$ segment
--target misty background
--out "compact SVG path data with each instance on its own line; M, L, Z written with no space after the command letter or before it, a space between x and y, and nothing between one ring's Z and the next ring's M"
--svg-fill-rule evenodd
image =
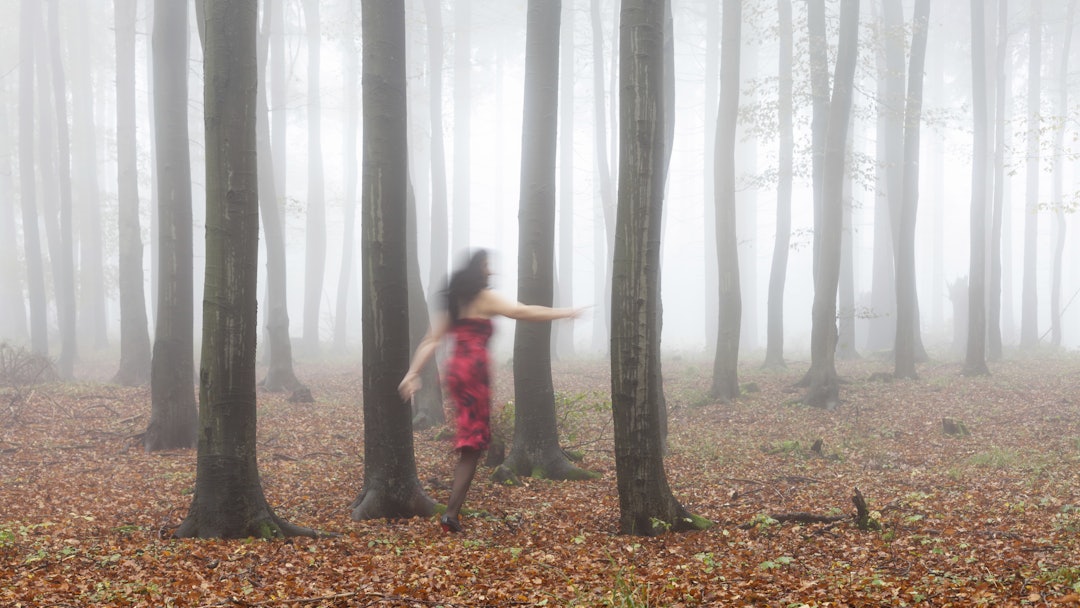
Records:
M118 286L117 65L113 3L80 0L40 3L40 20L27 32L21 19L27 0L0 5L0 341L29 344L21 169L21 133L34 133L38 211L55 209L58 71L52 53L59 53L69 132L79 359L86 361L117 350L120 321ZM426 294L441 287L432 266L447 265L446 254L432 251L432 199L440 176L431 151L440 133L445 157L446 232L454 265L468 247L492 248L497 291L515 298L526 4L501 0L450 2L407 0L410 171L417 202L419 258ZM277 0L281 18L271 30L266 74L276 181L286 244L290 333L295 337L314 332L305 295L311 187L321 184L325 208L325 264L315 320L320 350L296 348L300 358L332 353L340 290L346 289L346 354L360 353L359 240L345 247L346 208L357 195L359 163L348 163L350 142L358 146L360 29L358 1ZM1006 109L990 117L1004 122L1005 202L1002 241L1002 334L1007 350L1019 341L1029 148L1025 139L1036 117L1039 141L1037 258L1038 332L1042 344L1050 344L1052 268L1059 210L1066 222L1061 291L1062 348L1080 345L1080 271L1078 138L1080 134L1080 44L1073 42L1062 65L1073 0L1008 2L1008 52L988 67L1005 66ZM931 12L925 81L916 254L922 335L935 358L962 359L966 303L969 246L972 170L972 53L969 3L934 0ZM720 9L716 0L673 0L675 81L674 138L666 198L663 254L664 350L711 358L716 338L713 160L719 71ZM564 269L568 239L572 271L556 278L575 306L595 306L588 316L572 324L575 354L607 352L606 311L602 287L608 268L598 172L598 145L606 150L608 167L617 167L617 104L613 98L618 1L563 0L560 168L570 172L559 181L558 216L572 218L556 230L556 269ZM761 358L767 337L765 308L776 226L778 53L776 1L743 1L737 228L743 304L742 357ZM872 304L875 221L875 201L882 193L876 122L889 108L878 97L883 39L910 35L911 2L903 2L904 32L882 26L881 0L863 0L849 156L850 264L855 306L841 304L837 315L857 318L854 346L862 352L883 350L868 341L871 324L894 317L892 309ZM810 95L805 2L794 1L795 177L784 317L786 349L795 359L808 358L812 296L812 198L810 178ZM147 312L152 325L157 278L150 48L153 1L137 0L135 59L137 161ZM193 9L189 26L188 98L194 237L194 300L202 302L204 186L202 57ZM20 130L20 43L29 33L35 50L35 112L30 131ZM56 286L44 221L41 229L51 354L59 351ZM1039 108L1030 109L1031 16L1041 14ZM838 2L825 2L831 53L835 53ZM514 334L504 324L492 346L508 355ZM602 100L606 139L597 142L597 100ZM997 44L996 20L987 22L988 48ZM441 84L441 105L432 112L434 80ZM56 39L48 32L49 10L56 10ZM438 41L442 59L433 66L432 39ZM265 284L265 251L260 252L260 284ZM595 52L602 56L602 77L596 74ZM342 262L353 262L342 286ZM1062 87L1069 87L1066 108L1060 105ZM196 328L201 324L201 306L194 306Z

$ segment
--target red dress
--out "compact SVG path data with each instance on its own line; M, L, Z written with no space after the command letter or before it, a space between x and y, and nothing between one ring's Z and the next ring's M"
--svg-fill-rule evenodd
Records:
M456 341L453 353L446 366L446 385L456 407L457 427L455 441L456 449L484 450L489 446L491 437L490 424L491 395L487 345L493 331L493 325L490 319L470 318L460 318L451 325L450 330Z

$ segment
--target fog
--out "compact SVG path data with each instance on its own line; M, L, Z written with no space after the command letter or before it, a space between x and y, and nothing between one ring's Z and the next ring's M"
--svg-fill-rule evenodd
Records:
M117 59L113 2L24 0L0 5L0 291L0 340L30 345L30 294L23 198L28 195L24 164L29 157L38 212L55 214L57 116L55 81L66 82L64 120L68 121L79 359L114 353L120 339ZM494 251L494 288L515 298L523 109L526 2L472 0L463 26L458 2L441 2L441 67L431 64L429 2L407 0L410 171L417 201L419 257L426 294L440 289L431 265L445 263L447 255L433 252L432 204L441 171L432 163L435 138L442 137L450 257L456 262L468 246ZM1000 113L989 98L991 124L1004 123L1004 153L1001 328L1006 350L1017 347L1021 327L1025 221L1035 215L1037 327L1041 345L1050 346L1051 319L1060 313L1063 349L1080 346L1080 223L1075 212L1080 201L1080 77L1080 41L1071 41L1076 0L1007 3L1007 54L996 56L998 2L986 1L988 75L1003 65L1006 104ZM319 1L318 106L311 92L309 14L300 0L280 0L283 20L272 30L267 80L274 160L284 231L291 336L304 334L306 246L311 176L309 116L316 107L321 115L321 158L326 210L326 265L319 299L318 332L322 355L332 353L343 255L351 257L346 353L360 353L359 244L343 252L349 184L359 180L359 158L350 164L347 146L361 142L347 91L348 52L360 57L359 0ZM719 37L717 0L673 0L675 119L663 229L663 349L671 354L712 358L716 332L713 162L716 128ZM949 285L966 282L969 268L973 157L972 47L969 2L932 1L923 101L916 243L916 274L922 336L935 358L958 360L964 351L954 334L966 321L966 307L955 311ZM604 353L606 304L598 287L608 269L598 169L596 99L603 101L608 166L617 171L617 78L613 78L617 8L614 0L563 0L563 52L573 77L560 76L572 115L569 148L560 148L559 167L571 167L572 184L560 177L557 214L572 214L572 230L556 232L556 269L567 255L560 243L570 238L571 276L556 279L571 288L573 305L594 307L572 326L575 353ZM744 0L737 169L739 257L743 306L742 358L755 362L765 353L767 292L776 231L778 154L777 109L779 49L776 1ZM897 35L910 44L912 2L902 2L905 25L899 33L882 25L882 0L863 0L849 147L851 258L856 309L838 313L857 317L854 344L862 353L881 349L867 342L870 325L895 313L873 305L874 247L877 199L883 193L878 121L889 109L879 96L884 39ZM794 360L808 359L813 288L811 122L805 1L794 5L794 180L791 243L784 303L785 349ZM147 315L152 325L158 277L151 65L152 1L138 0L135 51L135 129ZM202 58L193 7L189 14L188 104L192 192L195 325L201 324L204 224ZM40 215L50 354L61 349L53 236ZM33 123L20 126L23 64L27 36L34 41ZM1030 113L1031 17L1041 9L1039 108ZM1059 216L1065 220L1059 311L1051 310ZM825 2L830 56L835 54L839 3ZM1037 170L1029 177L1031 115L1038 119ZM512 327L502 322L493 347L508 356L513 338ZM432 69L441 73L441 105L433 115ZM58 41L47 35L52 4L58 5ZM27 32L24 12L30 4L41 4L34 27ZM602 78L595 78L593 54L598 43L604 57ZM57 79L51 51L58 50L63 72ZM1033 185L1038 187L1034 212L1026 202ZM265 251L260 251L260 281L265 285Z

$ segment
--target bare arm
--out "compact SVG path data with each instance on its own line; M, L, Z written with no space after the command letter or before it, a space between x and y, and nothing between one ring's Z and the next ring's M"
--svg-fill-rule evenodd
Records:
M494 292L486 289L477 296L477 308L488 316L500 315L517 320L528 321L548 321L560 319L575 318L580 317L584 309L576 308L554 308L537 305L528 305L505 299Z
M430 361L449 326L449 320L446 314L441 314L437 318L419 345L412 359L409 369L399 385L399 394L407 402L421 387L420 372L426 364Z

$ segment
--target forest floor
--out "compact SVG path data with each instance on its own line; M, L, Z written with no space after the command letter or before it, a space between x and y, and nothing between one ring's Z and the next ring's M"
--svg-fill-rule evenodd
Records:
M892 369L885 361L841 362L843 407L833 412L796 405L799 393L790 388L807 368L805 360L782 372L762 371L748 364L740 371L747 390L734 404L715 403L707 397L711 364L682 357L664 361L671 431L665 469L676 496L690 511L716 522L708 531L642 538L619 535L607 364L600 362L555 363L561 433L566 447L585 451L584 467L602 474L596 481L564 482L530 479L518 488L493 484L482 469L468 498L465 534L443 535L433 519L351 522L348 505L360 490L363 471L361 385L358 366L298 366L317 403L292 405L284 395L259 393L259 458L263 487L277 514L294 523L340 534L334 538L263 541L176 540L170 535L191 504L196 456L193 450L146 454L137 439L148 423L150 390L87 382L0 389L0 606L742 606L1005 606L1080 605L1080 358L1018 359L995 365L991 377L962 378L958 364L926 363L919 380L889 381L871 375ZM416 433L415 450L420 477L431 497L445 502L454 458L449 444L429 430ZM860 531L850 517L856 487L865 497L881 529ZM506 426L510 368L498 369L497 407ZM797 523L780 516L794 512L843 518L827 523ZM943 416L963 422L970 435L952 436L943 433Z

